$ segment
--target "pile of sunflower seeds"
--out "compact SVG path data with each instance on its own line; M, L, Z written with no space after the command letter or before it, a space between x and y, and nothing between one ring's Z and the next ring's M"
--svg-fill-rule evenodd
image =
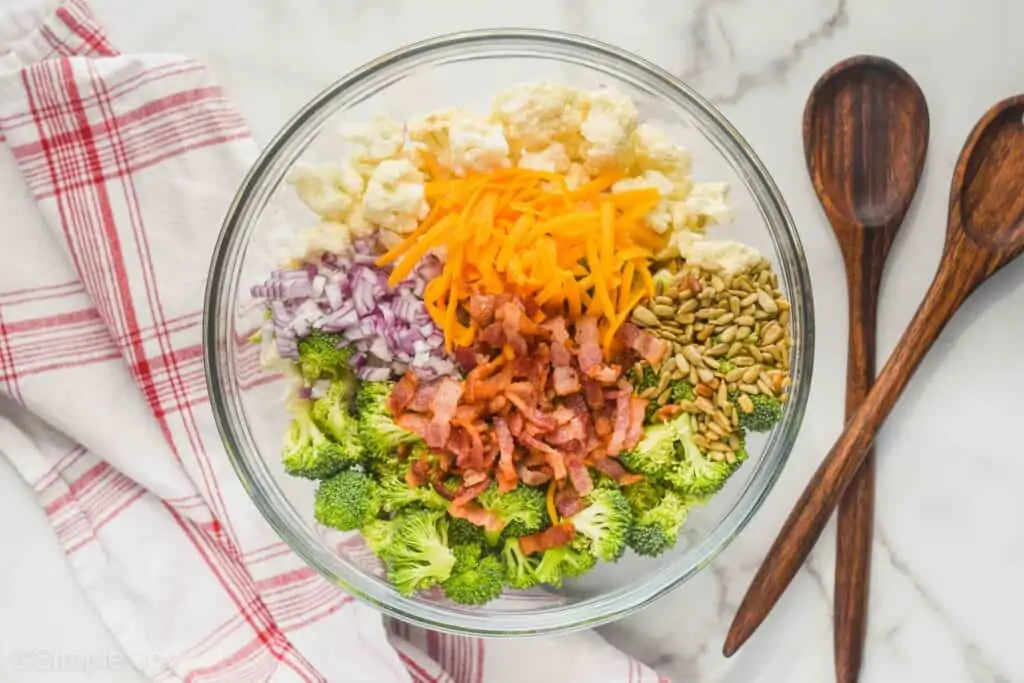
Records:
M681 401L676 409L692 413L697 429L696 444L715 458L734 462L741 443L738 433L739 410L749 413L755 409L750 396L764 394L785 401L790 383L789 369L792 340L790 330L791 307L778 287L778 279L765 259L746 271L732 276L685 266L670 280L657 282L655 297L645 305L637 306L632 313L632 322L653 335L671 342L673 351L655 370L659 375L659 384L640 394L664 407L670 403L670 383L685 378L695 387L694 401Z

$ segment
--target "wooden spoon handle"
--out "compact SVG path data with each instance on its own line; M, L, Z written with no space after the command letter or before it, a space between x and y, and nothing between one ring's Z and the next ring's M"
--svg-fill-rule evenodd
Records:
M748 589L727 636L723 652L730 657L755 630L778 600L801 566L827 523L840 497L855 475L878 431L922 359L959 306L988 273L987 262L961 232L955 232L948 242L940 270L920 307L861 407L848 422L842 434L803 492Z
M872 452L870 448L866 459L840 501L838 519L834 604L834 656L837 683L855 683L859 674L866 632L874 511L875 471ZM864 401L875 378L875 349L878 293L886 254L896 230L862 229L857 232L858 242L847 256L847 284L849 304L848 364L846 374L846 419L851 418Z

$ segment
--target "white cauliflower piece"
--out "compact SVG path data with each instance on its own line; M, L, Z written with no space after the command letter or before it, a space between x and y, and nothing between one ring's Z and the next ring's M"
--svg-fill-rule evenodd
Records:
M473 115L463 115L452 119L448 131L452 167L456 175L465 175L476 172L484 172L509 166L509 147L501 125Z
M637 126L632 135L631 141L635 166L641 171L658 171L680 184L689 179L692 163L690 153L684 148L673 143L662 130L645 123Z
M673 206L679 198L678 188L668 177L657 171L648 171L639 177L623 179L615 183L611 189L613 193L652 188L657 190L661 198L659 202L646 216L646 220L650 227L660 234L667 232L673 228Z
M393 158L398 155L403 146L405 137L405 127L400 123L386 116L378 116L367 122L352 122L342 124L339 129L340 136L345 140L361 147L367 159L373 161L381 161Z
M581 131L584 141L582 153L589 171L595 173L608 168L627 166L631 150L630 139L637 125L639 115L633 102L629 97L615 89L606 87L588 93L590 107L582 124Z
M565 173L565 182L568 189L573 190L577 189L591 180L591 177L582 163L570 163L569 170Z
M684 230L674 234L672 238L680 248L680 255L688 262L708 270L733 275L746 271L763 260L763 256L753 247L733 240L716 241L706 240L700 235L692 233L683 239Z
M425 198L424 175L407 159L385 160L379 164L368 181L363 200L363 215L367 221L381 228L404 234L412 231L416 226L429 213L429 206Z
M571 162L564 145L558 142L554 142L542 149L534 152L524 152L519 159L518 167L533 170L564 174L569 173ZM582 166L576 165L582 170Z
M728 183L715 182L695 184L683 203L686 213L696 221L696 227L702 229L709 225L725 225L733 220L733 210L729 203L729 187Z
M515 84L497 94L493 102L492 117L503 125L508 140L515 148L527 151L537 151L545 148L555 141L567 144L578 138L585 111L585 100L578 89L555 83L541 81Z
M316 224L298 233L287 249L286 259L295 262L300 262L314 260L326 253L344 255L350 251L352 243L352 232L347 224L329 220L323 220Z
M453 167L449 132L453 121L466 116L471 116L466 112L456 109L447 109L430 113L424 116L410 119L407 131L410 142L409 151L424 151L432 156L441 167L448 169Z
M326 220L344 221L357 205L364 186L363 177L350 163L340 165L326 164L312 166L300 165L292 168L286 179L295 189L300 200L313 211Z

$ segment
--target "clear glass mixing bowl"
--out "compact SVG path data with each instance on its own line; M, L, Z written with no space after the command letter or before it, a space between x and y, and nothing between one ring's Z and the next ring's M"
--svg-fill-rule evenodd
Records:
M711 104L666 71L621 49L570 35L532 30L488 30L442 36L389 53L341 78L300 110L265 149L242 184L226 218L212 261L205 303L204 338L206 370L212 404L228 455L254 503L276 531L304 560L342 588L398 618L441 630L496 636L539 634L591 627L619 618L659 598L700 571L738 534L760 506L779 475L796 438L807 400L813 353L813 316L809 276L799 239L779 191L747 142ZM288 418L282 404L283 382L259 368L256 346L247 339L260 324L261 312L248 297L250 285L262 281L274 267L280 236L306 226L311 218L283 180L294 161L337 159L341 150L332 129L342 120L363 120L383 112L399 120L437 109L457 106L484 113L494 93L516 81L552 80L584 88L611 85L634 97L643 120L655 123L693 152L695 180L729 181L737 217L734 226L715 228L718 234L747 242L771 257L792 306L793 353L791 394L782 421L770 435L750 440L750 458L708 506L693 510L678 546L658 559L643 559L630 554L556 590L513 591L481 608L453 605L439 593L403 598L385 582L379 564L357 534L337 532L317 526L312 517L313 483L286 476L280 464L279 449Z

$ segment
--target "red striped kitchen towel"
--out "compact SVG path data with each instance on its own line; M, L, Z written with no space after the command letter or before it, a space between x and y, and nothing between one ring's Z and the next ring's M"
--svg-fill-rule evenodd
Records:
M530 680L650 683L660 678L592 633L529 641L489 641L438 634L391 623L324 580L287 549L259 515L238 482L223 451L209 404L204 380L200 335L203 280L221 219L257 149L244 122L202 64L178 56L119 55L83 0L66 0L0 16L0 232L0 449L34 490L52 524L83 590L137 669L153 681L325 681L340 682L441 681L495 683Z

